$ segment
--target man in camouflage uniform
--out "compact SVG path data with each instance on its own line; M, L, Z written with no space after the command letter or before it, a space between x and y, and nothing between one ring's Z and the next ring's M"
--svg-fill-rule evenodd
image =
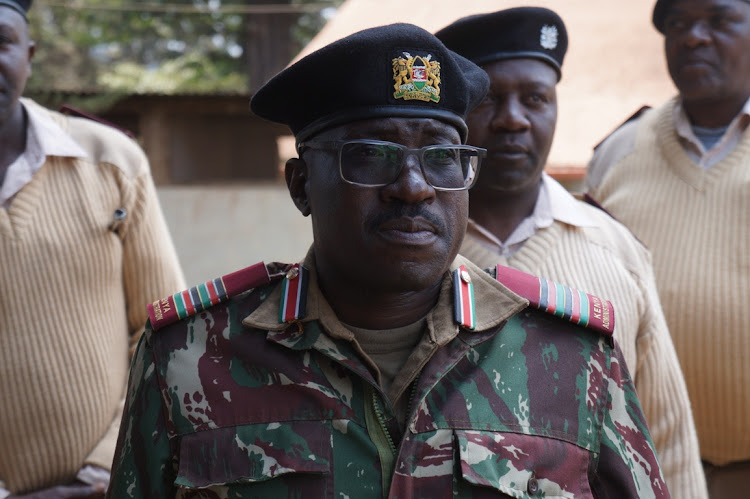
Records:
M457 255L468 220L468 189L476 178L483 150L462 144L466 138L465 114L485 96L489 82L483 70L444 47L434 36L412 25L398 24L359 32L319 50L279 74L253 96L252 110L262 117L289 125L296 137L300 157L287 161L286 178L292 199L302 214L312 216L314 243L301 265L260 264L156 302L150 308L151 319L134 360L109 497L303 497L307 498L506 497L669 497L633 385L612 335L614 315L610 302L501 266L485 272Z

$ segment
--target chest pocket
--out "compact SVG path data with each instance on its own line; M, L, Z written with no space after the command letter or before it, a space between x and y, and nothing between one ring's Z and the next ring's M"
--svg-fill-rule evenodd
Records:
M459 472L463 480L459 480L459 497L486 497L476 492L478 487L484 487L488 497L498 497L497 492L516 498L593 498L588 481L589 452L576 445L554 438L512 433L481 431L456 430L455 434Z
M333 476L331 472L332 456L330 423L325 421L295 421L281 423L255 424L202 431L182 436L180 443L180 457L175 485L177 489L176 498L225 498L232 497L255 498L286 497L325 498L332 497Z

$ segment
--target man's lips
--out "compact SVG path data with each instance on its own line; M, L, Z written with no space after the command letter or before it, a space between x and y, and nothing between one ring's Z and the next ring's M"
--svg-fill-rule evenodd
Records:
M491 156L505 158L517 158L524 157L528 154L528 150L525 146L518 144L505 144L503 145L495 146L488 148L488 155Z
M708 58L693 54L683 58L679 60L679 66L681 69L702 68L713 68L714 66L713 62Z
M430 222L422 218L401 217L384 221L378 228L378 232L387 239L396 242L400 242L412 244L425 243L433 241L437 236L438 230L436 226Z

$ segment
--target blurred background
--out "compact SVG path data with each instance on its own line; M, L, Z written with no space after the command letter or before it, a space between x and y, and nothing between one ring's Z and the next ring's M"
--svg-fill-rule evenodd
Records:
M287 129L251 115L248 102L256 89L291 62L324 45L363 28L395 22L409 22L434 31L465 15L523 5L547 6L560 14L568 28L570 44L558 90L559 115L556 137L546 170L572 191L580 191L585 166L595 145L643 105L659 105L675 92L665 68L661 37L649 23L654 0L557 0L522 2L511 0L436 0L414 3L392 0L150 0L35 0L30 19L32 35L37 44L32 76L25 94L52 109L63 106L97 116L131 133L148 154L161 202L189 284L195 284L260 261L297 261L303 257L313 237L308 219L299 214L290 201L283 179L283 162L294 154L294 142ZM315 89L300 82L299 90L315 100ZM346 68L330 77L345 82Z

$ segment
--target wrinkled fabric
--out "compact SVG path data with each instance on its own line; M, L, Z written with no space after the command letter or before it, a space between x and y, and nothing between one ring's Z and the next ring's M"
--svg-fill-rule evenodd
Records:
M598 334L528 307L500 325L481 331L465 330L431 356L411 390L406 431L397 436L393 408L350 342L329 337L317 321L294 324L279 332L241 326L241 321L265 300L277 284L272 283L154 333L148 326L134 358L109 497L239 498L244 497L364 498L519 497L669 497L635 392L618 348ZM394 469L384 479L382 469Z

